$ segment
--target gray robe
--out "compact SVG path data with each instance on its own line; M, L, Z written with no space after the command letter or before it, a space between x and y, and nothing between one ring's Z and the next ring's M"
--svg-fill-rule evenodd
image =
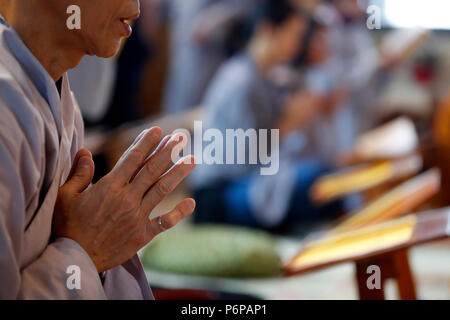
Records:
M51 239L52 220L58 189L67 179L75 154L83 145L83 124L78 107L69 86L67 75L63 76L61 98L53 81L49 75L23 43L15 31L0 16L0 299L151 299L152 295L141 264L137 256L120 266L108 271L103 285L91 259L79 244L68 238ZM70 275L70 266L78 266L80 271L81 289L72 289L67 285Z

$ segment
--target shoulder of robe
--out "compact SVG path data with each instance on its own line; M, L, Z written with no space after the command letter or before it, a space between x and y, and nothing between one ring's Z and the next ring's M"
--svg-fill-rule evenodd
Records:
M4 70L0 63L0 149L0 156L9 158L9 161L14 162L15 167L23 181L27 181L30 193L35 189L42 167L42 160L45 154L44 138L45 132L43 120L38 111L27 97L15 79Z
M0 108L2 117L0 117L0 123L13 133L17 137L23 137L31 142L35 142L39 135L37 131L44 128L44 121L38 107L34 105L35 101L31 101L29 97L16 80L0 65ZM38 145L40 143L33 143Z

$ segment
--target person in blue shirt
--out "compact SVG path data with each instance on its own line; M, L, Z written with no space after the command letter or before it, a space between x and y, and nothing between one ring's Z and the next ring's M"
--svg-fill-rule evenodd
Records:
M197 222L222 222L275 230L294 221L301 222L322 217L325 211L311 203L309 199L309 188L316 178L327 169L318 161L302 159L301 151L304 140L303 132L312 122L319 112L318 101L314 95L302 90L288 95L283 94L272 81L270 75L275 66L291 63L301 48L301 40L306 28L307 17L301 13L289 1L267 0L257 11L253 25L250 29L250 38L245 50L232 58L221 67L206 93L203 104L205 111L204 127L218 129L225 135L226 129L268 129L278 129L280 137L280 156L279 171L275 175L265 176L260 174L261 163L238 165L199 165L191 180L196 191L197 209L195 217ZM245 148L248 160L248 145L241 145L237 148ZM228 149L226 145L231 142L226 140L224 149Z

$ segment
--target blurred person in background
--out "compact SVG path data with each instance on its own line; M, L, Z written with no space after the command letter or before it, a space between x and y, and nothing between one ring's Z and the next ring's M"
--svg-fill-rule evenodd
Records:
M319 100L307 91L299 91L285 98L267 76L276 65L291 63L298 54L307 23L307 17L299 12L289 1L267 0L258 9L254 25L248 45L245 50L228 61L221 67L208 90L203 103L206 110L205 127L218 129L225 135L226 129L273 129L279 129L281 138L280 171L274 176L260 176L259 166L245 165L200 165L192 179L196 192L195 197L198 203L195 219L200 223L208 222L237 224L273 230L280 230L293 223L303 223L309 220L318 220L333 210L316 207L309 199L309 188L316 178L327 169L317 161L298 158L302 145L302 136L298 133L307 128L319 112ZM248 160L248 148L246 143L235 148L245 148ZM226 145L234 141L226 141Z
M332 53L328 40L329 30L327 26L317 19L313 18L310 21L306 35L303 42L302 51L295 63L299 70L304 80L304 84L305 88L314 94L319 100L321 112L310 128L308 135L308 145L305 149L305 153L317 158L331 166L335 160L336 154L335 148L337 132L335 132L335 119L336 108L340 106L347 96L345 90L339 82L330 71L328 67L328 63Z
M325 24L329 26L328 38L330 51L330 55L325 64L330 79L337 79L342 93L341 98L342 102L335 108L332 114L332 129L334 133L334 143L329 144L327 155L334 158L340 154L347 153L353 149L357 136L373 126L375 110L371 110L372 103L379 93L383 85L387 83L388 70L396 64L395 57L386 59L381 57L368 28L366 24L366 13L361 1L355 0L331 0L316 8L315 15Z
M68 72L71 82L71 88L78 98L78 101L85 125L87 128L100 122L107 113L113 97L115 84L117 80L117 58L111 58L107 59L94 56L85 56L77 67Z
M170 53L169 72L164 95L163 110L166 113L182 112L197 106L201 103L205 90L218 68L227 57L226 42L235 22L246 18L253 7L260 1L258 0L155 0L160 2L160 9L169 21L170 29Z

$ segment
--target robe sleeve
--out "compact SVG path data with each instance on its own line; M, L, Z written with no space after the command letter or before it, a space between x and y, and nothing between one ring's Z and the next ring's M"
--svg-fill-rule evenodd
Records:
M15 118L0 100L0 110L2 115L0 119L0 285L0 299L106 299L105 293L99 276L93 262L79 244L72 240L64 238L60 238L48 245L39 257L25 266L21 266L21 259L24 249L24 245L27 203L31 200L30 190L36 182L36 171L39 167L36 163L35 152L32 151L34 146L25 136ZM75 265L79 267L80 288L74 287L77 283L73 277L74 271L68 268Z
M60 238L48 246L41 256L31 264L24 269L19 271L21 279L19 292L17 298L22 299L100 299L107 299L99 276L93 263L82 247L76 242L67 238Z

